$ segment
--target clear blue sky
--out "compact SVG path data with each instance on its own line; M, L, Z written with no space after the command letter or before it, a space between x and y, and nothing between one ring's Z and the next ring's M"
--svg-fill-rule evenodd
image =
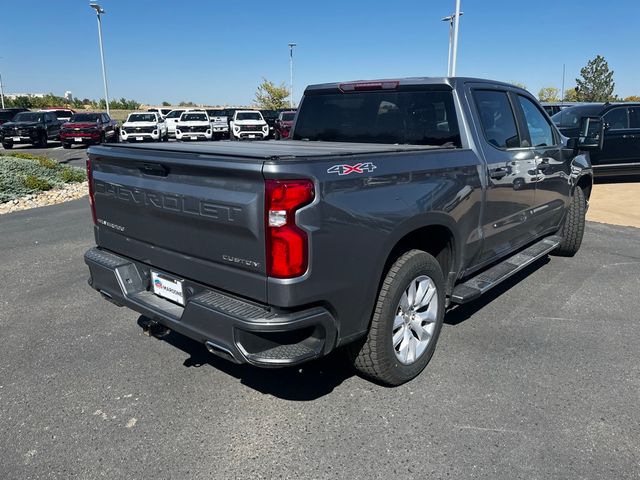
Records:
M439 19L454 10L454 0L339 1L329 0L319 2L188 0L102 0L106 58L111 98L130 97L146 103L190 101L211 104L249 104L262 77L289 84L288 42L296 42L294 88L296 100L306 84L368 78L445 75L449 26ZM525 83L534 94L543 86L561 86L562 66L566 62L567 87L572 87L581 67L597 54L604 55L615 72L616 92L619 96L640 95L640 64L638 19L640 15L640 0L462 0L458 74ZM16 0L4 2L0 20L0 69L7 92L52 92L60 95L70 89L76 97L99 98L102 94L96 19L86 0Z

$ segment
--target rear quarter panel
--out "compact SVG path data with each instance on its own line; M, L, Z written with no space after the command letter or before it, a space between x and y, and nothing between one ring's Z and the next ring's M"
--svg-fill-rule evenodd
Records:
M309 269L303 277L291 280L269 279L267 289L269 303L283 307L320 304L330 309L337 318L343 342L364 332L368 326L387 258L398 241L414 230L429 225L444 225L455 235L455 265L465 264L476 254L480 244L479 225L482 191L480 180L481 162L470 149L438 150L433 149L414 152L400 152L278 162L265 164L263 171L265 178L313 178L316 186L316 198L312 204L297 212L297 223L308 232L310 247ZM373 167L371 172L339 174L334 166L368 163Z

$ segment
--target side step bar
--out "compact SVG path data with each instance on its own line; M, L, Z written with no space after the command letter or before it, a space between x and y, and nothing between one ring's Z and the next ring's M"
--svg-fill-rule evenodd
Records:
M451 302L459 304L463 304L474 300L489 290L540 258L546 255L557 247L560 243L562 239L558 236L550 236L534 244L514 255L506 259L478 275L455 287L451 296Z

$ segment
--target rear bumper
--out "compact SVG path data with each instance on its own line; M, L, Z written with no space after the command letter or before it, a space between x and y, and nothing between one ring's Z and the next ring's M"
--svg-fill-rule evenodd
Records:
M187 294L186 303L184 307L157 296L150 291L150 268L145 264L93 247L85 253L85 260L90 270L89 284L111 302L121 306L125 306L164 326L206 345L210 352L237 363L249 363L257 366L268 367L295 365L326 355L335 347L337 332L336 323L330 312L320 306L296 311L277 309L238 298L197 283L184 280L184 287Z

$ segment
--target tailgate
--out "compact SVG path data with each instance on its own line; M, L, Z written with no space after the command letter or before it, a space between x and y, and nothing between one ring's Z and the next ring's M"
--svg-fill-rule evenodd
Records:
M106 146L92 148L89 155L91 159L97 224L96 231L96 243L101 247L151 265L159 270L260 301L266 301L266 280L264 226L264 180L262 174L262 160L215 156L193 153Z

